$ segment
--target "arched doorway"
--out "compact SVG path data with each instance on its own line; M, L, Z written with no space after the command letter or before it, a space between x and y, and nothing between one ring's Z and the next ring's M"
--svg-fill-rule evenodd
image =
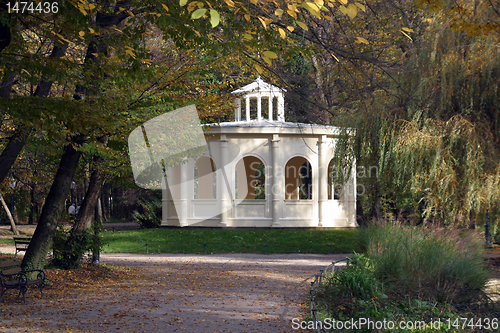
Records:
M310 162L304 157L297 156L290 159L285 166L285 199L292 200L311 200L313 191L312 172L312 168Z
M209 157L203 157L199 158L196 162L194 168L194 199L216 199L216 194L217 190L216 185L216 179L215 164L213 160Z
M265 199L265 184L266 180L265 171L265 164L258 158L254 156L245 156L237 163L235 173L235 189L236 199Z

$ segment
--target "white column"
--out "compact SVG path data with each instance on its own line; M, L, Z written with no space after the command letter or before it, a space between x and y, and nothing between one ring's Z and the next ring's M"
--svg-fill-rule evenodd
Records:
M235 121L241 121L241 99L239 98L238 97L235 101L236 106L235 109Z
M269 113L268 111L269 117L269 121L272 121L273 119L273 96L271 93L269 96Z
M220 199L220 207L221 211L220 218L220 226L225 227L227 223L229 204L229 194L227 188L226 180L229 180L230 175L226 168L227 162L227 145L228 141L225 134L221 134L219 142L220 142L221 152L220 156L221 160L219 161L220 169L219 167L220 173L217 177L217 187L220 192L220 196L216 196ZM226 173L226 177L224 177L224 170ZM248 109L248 104L247 105L247 111Z
M326 155L325 150L325 146L327 139L327 135L322 135L318 141L318 161L319 171L318 176L319 204L319 226L322 226L324 221L327 216L326 208L326 204L328 200L328 168Z
M281 93L278 97L278 108L277 106L278 112L278 121L285 121L284 112L284 98L282 94Z
M262 120L262 102L261 94L259 92L257 99L257 120L260 121Z
M280 140L278 134L274 134L271 143L272 170L271 187L270 196L272 199L272 227L280 227L280 219L282 216L282 207L284 200L284 186L283 182L284 172L280 172L279 157L279 144Z
M190 164L185 163L185 164L180 165L181 180L180 187L180 211L178 215L179 219L179 223L181 227L188 225L187 221L188 213L188 171L187 169Z
M170 192L168 186L167 178L166 177L162 177L162 220L161 225L165 225L163 226L169 225L168 221L169 213L168 208L169 210L170 200ZM168 167L167 170L167 175L165 176L168 176Z
M250 98L248 97L246 97L246 121L250 121Z

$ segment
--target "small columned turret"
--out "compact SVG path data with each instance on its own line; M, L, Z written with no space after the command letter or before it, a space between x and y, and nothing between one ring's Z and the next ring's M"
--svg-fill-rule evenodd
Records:
M237 94L235 112L235 121L260 121L264 120L285 122L284 109L284 94L285 90L264 82L259 76L255 81L250 84L232 92L232 94ZM252 100L256 100L256 113L252 120L251 111ZM267 112L262 107L263 101L267 101ZM245 104L245 110L242 115L242 99Z

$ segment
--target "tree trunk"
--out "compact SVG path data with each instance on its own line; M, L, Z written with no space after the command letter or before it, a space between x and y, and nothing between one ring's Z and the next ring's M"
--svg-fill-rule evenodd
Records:
M15 130L14 134L10 137L9 141L0 156L0 184L5 179L10 169L14 163L25 144L29 131L26 127L21 125Z
M16 227L14 220L8 207L1 193L0 194L0 200L5 210L10 222L12 230L14 234L15 235L19 235L19 233Z
M34 182L30 190L30 208L29 219L28 224L33 224L35 219L35 211L36 207L35 198L35 187Z
M105 179L105 173L99 169L95 169L92 173L90 180L89 186L80 209L78 217L72 230L72 236L75 236L79 234L90 227L94 218L95 207L100 196L101 192Z
M51 246L54 234L59 223L62 214L65 210L64 204L69 192L70 188L78 163L80 157L82 153L74 149L73 144L81 145L85 140L81 135L74 138L72 143L68 144L65 148L50 190L45 201L37 227L24 257L22 264L23 269L41 269L44 265L46 256Z
M103 207L103 221L109 221L110 219L110 210L109 189L109 185L107 182L103 187L101 197L101 199Z

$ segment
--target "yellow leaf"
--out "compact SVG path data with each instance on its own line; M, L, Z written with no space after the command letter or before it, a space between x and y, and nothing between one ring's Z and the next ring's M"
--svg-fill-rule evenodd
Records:
M246 14L245 13L244 18L249 22L251 18L250 15Z
M402 30L404 30L404 31L413 33L414 31L414 30L409 28L403 27Z
M247 33L243 35L244 38L248 40L252 40L253 38L254 37L250 34Z
M291 33L292 32L296 29L292 26L287 26L287 31L288 29Z
M193 1L189 3L187 7L187 10L189 13L195 10L196 7L200 8L197 6L198 2L199 1Z
M70 41L63 36L57 33L54 34L62 40L68 43L70 43Z
M270 67L272 64L271 60L267 57L268 56L263 55L261 57Z
M24 72L29 75L31 74L25 69L21 69L21 72Z
M88 5L88 9L92 10L93 9L97 7L93 4L89 3Z
M79 34L79 36L83 37L85 34L85 32L84 31L80 31Z
M94 29L93 29L89 27L89 30L91 34L94 34L95 33Z
M179 3L180 6L182 7L186 5L188 1L189 0L180 0Z
M134 17L135 16L132 11L128 10L127 9L127 13L131 16Z
M258 5L258 0L250 0L254 5Z
M152 64L152 60L148 59L140 59L141 62L149 64Z
M261 74L263 73L263 69L259 64L255 64L255 67L258 73Z
M408 34L401 30L401 33L407 37L411 40L414 41L412 39Z
M265 20L263 19L265 18L259 17L258 18L259 20L264 27L266 29L267 29L267 25Z
M340 62L338 58L333 54L330 55L338 62Z
M281 38L286 39L286 32L281 28L278 29L278 30L280 34Z
M135 53L130 49L126 49L125 52L133 58L136 59Z
M275 10L275 14L276 16L280 16L285 12L281 9L279 8Z
M338 0L341 4L346 5L348 4L348 0Z
M212 27L213 28L214 28L219 25L220 21L220 16L218 12L216 10L212 9L210 11L210 20Z
M356 37L357 41L356 39L356 43L358 43L369 44L368 40L364 39L366 38L360 37Z
M296 5L290 5L290 4L286 7L288 7L287 13L292 17L296 19L297 17L297 13L298 11Z
M324 0L316 0L314 1L319 8L320 8L324 6Z
M125 8L121 7L119 7L119 11L122 12L120 11L125 11Z
M231 0L225 0L226 4L231 7L235 7L235 3Z
M341 5L342 6L339 6L340 11L345 15L347 15L347 8L345 6Z
M115 27L113 27L114 30L118 32L123 33L123 32Z
M365 5L364 5L360 3L356 2L355 5L363 11L366 12L366 9Z
M97 53L91 53L94 57L98 57L100 55Z
M302 22L298 21L295 22L303 29L307 31L308 31L308 28L306 24Z
M303 5L311 14L319 19L321 18L320 15L318 6L314 3L310 2L307 2L307 1L303 3Z
M200 9L195 10L192 14L191 18L194 20L194 19L198 19L202 17L207 11L208 10L204 8L200 8Z
M264 51L263 54L267 57L271 59L275 59L279 57L276 55L277 54L271 51Z
M351 18L349 19L354 19L356 17L357 13L357 9L356 5L350 3L346 10L347 15Z
M168 12L169 10L168 6L162 3L162 7Z
M324 17L326 20L333 21L333 18L327 15L324 16Z

